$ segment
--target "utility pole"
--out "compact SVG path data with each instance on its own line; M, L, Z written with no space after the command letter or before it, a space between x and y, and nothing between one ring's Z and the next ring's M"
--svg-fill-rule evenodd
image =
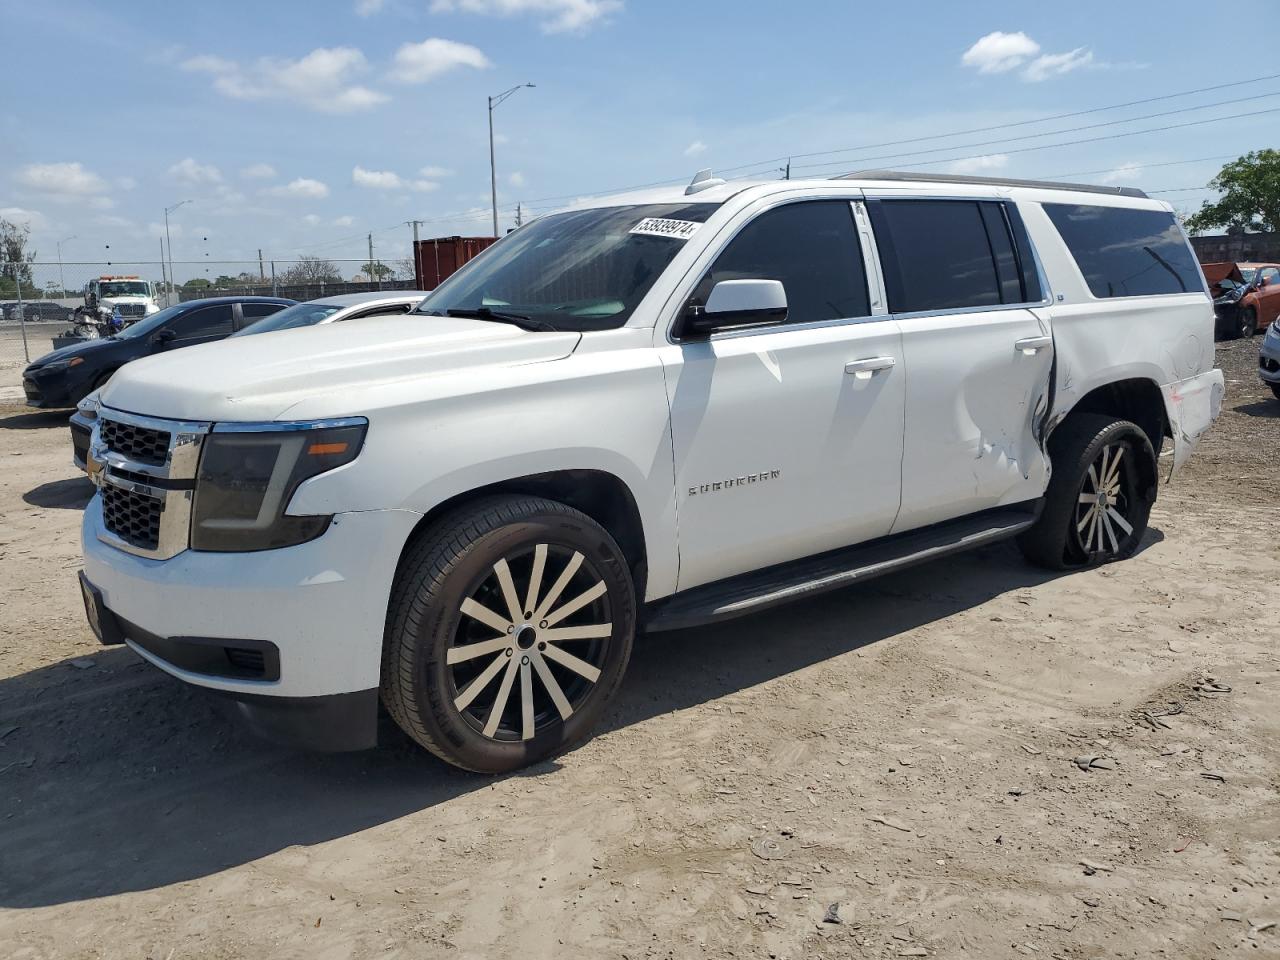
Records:
M26 320L21 287L21 273L22 261L14 261L14 276L18 303L17 311L23 344L25 362L30 362L30 357L26 332Z
M184 205L191 202L190 200L184 200L170 207L166 207L164 211L165 225L165 241L168 252L168 261L169 265L168 272L169 295L168 302L171 303L174 290L174 274L171 245L169 226L169 214Z
M791 178L791 159L789 156L785 169L785 174L784 179L789 181Z
M371 280L373 280L375 272L373 254L373 248L372 233L368 233L368 258L367 271ZM376 289L381 290L381 281L379 276L376 282Z
M74 235L56 242L58 259L59 273L60 297L66 298L66 292L61 249L62 244L78 238Z
M160 253L161 255L160 264L162 268L162 281L165 291L165 307L172 306L169 282L169 277L165 257L165 249L164 240L160 239Z
M265 271L262 250L258 247L258 255L260 270L260 280L265 281Z
M496 193L496 166L494 142L493 112L495 108L520 89L525 88L532 88L536 85L529 83L524 83L511 88L495 96L488 96L489 141L491 168L491 190L493 235L496 239L499 235Z
M518 228L522 226L522 203L518 202L515 220L515 227Z

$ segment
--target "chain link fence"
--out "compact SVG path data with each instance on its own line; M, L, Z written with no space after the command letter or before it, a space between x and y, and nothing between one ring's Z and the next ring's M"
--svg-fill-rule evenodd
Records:
M76 334L77 313L94 304L118 309L123 323L132 324L169 305L215 296L276 296L301 301L354 292L415 288L413 261L339 260L307 257L295 260L224 260L120 262L32 262L0 265L0 402L22 402L22 370L31 362L44 356Z

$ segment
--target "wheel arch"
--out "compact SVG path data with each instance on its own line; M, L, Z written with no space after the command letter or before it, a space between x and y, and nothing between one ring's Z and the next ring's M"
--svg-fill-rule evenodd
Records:
M402 546L397 564L397 574L411 548L441 517L469 503L497 495L532 495L563 503L585 514L601 526L614 538L626 559L633 579L638 600L644 598L648 574L648 549L642 515L632 490L619 476L604 470L587 468L576 468L530 474L498 481L459 492L437 503L423 514Z
M1135 377L1110 382L1097 386L1081 397L1055 426L1055 430L1077 415L1106 415L1132 422L1144 432L1151 444L1154 454L1158 459L1165 439L1173 439L1164 395L1157 383L1149 378ZM1149 475L1145 478L1153 492L1158 482L1158 465L1152 462L1149 467Z

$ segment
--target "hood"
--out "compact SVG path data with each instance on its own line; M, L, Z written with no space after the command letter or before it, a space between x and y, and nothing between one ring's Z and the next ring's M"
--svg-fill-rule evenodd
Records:
M39 357L30 364L28 369L38 368L54 362L71 358L76 356L89 354L112 345L117 345L120 341L112 340L108 338L92 339L58 349Z
M1236 262L1215 262L1202 264L1201 267L1206 280L1209 285L1211 296L1215 298L1225 292L1220 282L1228 278L1239 284L1244 284L1244 278Z
M99 298L99 303L148 303L153 299L149 296L141 294L130 294L128 295L120 295L104 296Z
M514 366L565 358L573 352L582 336L575 332L550 333L530 332L501 323L466 319L400 315L391 317L272 332L251 337L233 338L137 360L121 369L102 390L103 406L156 417L204 421L246 421L279 419L297 403L318 395L351 397L350 415L361 415L360 388L459 373L481 367Z

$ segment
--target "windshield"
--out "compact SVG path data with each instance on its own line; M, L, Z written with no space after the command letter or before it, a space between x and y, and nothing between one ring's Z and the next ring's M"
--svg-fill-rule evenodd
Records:
M312 301L290 306L252 324L232 336L242 336L310 326L320 323L343 309L342 305Z
M1250 268L1240 267L1239 270L1246 284L1252 283L1257 275L1258 268Z
M115 281L99 283L99 297L110 297L137 296L146 297L150 295L148 284L143 281Z
M452 311L492 310L495 315L516 314L562 330L585 331L621 327L689 237L718 208L716 203L690 203L596 208L547 216L513 232L451 277L417 307L416 313L440 316Z
M115 335L115 337L125 339L143 337L157 330L166 322L183 312L187 304L179 304L160 311L144 319L125 327L122 331Z

